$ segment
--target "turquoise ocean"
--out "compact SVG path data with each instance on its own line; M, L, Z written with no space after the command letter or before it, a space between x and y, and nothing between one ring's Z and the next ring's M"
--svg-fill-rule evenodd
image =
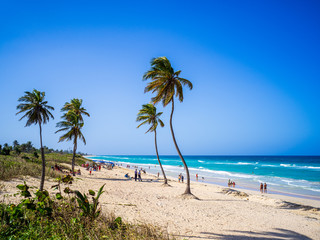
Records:
M184 156L189 169L192 181L196 181L195 176L198 173L200 182L212 183L224 186L226 186L229 179L236 182L236 188L255 190L259 190L259 183L267 183L269 193L276 193L300 197L305 197L320 200L320 156ZM161 173L156 156L138 155L98 155L87 157L95 161L110 161L126 167L128 164L132 168L136 166L144 168L149 173L154 174ZM165 171L168 176L177 178L181 172L185 177L185 172L181 161L178 156L159 156Z

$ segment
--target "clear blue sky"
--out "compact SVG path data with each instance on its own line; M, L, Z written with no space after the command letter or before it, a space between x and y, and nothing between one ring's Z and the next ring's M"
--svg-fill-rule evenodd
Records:
M0 126L0 143L11 143L16 139L20 142L32 141L38 148L39 144L39 126L24 127L25 123L15 116L18 97L35 88L45 92L50 105L55 106L54 119L44 126L44 144L52 148L71 149L71 143L59 143L55 126L61 115L60 110L63 104L73 98L82 98L91 117L85 119L86 124L83 130L88 145L79 144L79 151L96 154L154 154L153 134L144 134L145 129L136 129L135 117L142 104L149 102L151 94L144 94L142 75L149 69L151 57L167 56L176 70L182 70L182 76L193 82L193 91L185 90L185 102L176 105L174 124L177 140L183 154L224 154L285 154L320 155L320 149L320 60L320 1L291 1L62 1L0 1L0 105L1 109ZM173 144L168 123L170 108L158 105L158 110L164 112L163 117L166 127L158 130L160 154L176 154Z

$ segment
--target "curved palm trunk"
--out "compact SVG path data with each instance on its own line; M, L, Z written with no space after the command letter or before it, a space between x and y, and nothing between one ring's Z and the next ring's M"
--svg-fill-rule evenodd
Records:
M155 133L155 147L158 161L164 178L164 184L168 184L166 176L160 160L159 158L157 146L157 143L156 130L154 131Z
M181 160L183 164L186 171L187 179L187 184L186 189L184 194L191 194L190 181L190 177L188 168L186 163L182 155L176 142L176 141L172 125L172 120L174 109L174 100L172 97L172 109L170 117L170 126L171 132L176 149Z
M43 191L43 189L45 178L45 158L43 146L42 141L42 131L41 124L39 121L40 135L40 143L41 149L42 165L42 172L40 186L40 191Z
M74 169L75 161L75 156L77 148L77 136L75 136L74 143L73 153L72 164L72 171L74 177L75 175Z

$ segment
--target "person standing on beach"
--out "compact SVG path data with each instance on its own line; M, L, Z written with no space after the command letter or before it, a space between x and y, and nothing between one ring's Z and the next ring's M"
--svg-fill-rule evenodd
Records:
M159 177L159 171L157 175L158 175L158 179Z
M180 183L181 177L181 173L180 175L179 173L178 178L179 183Z
M261 183L260 186L260 192L263 193L263 183Z
M196 175L196 181L198 181L198 172Z
M267 193L267 185L268 184L264 183L264 193Z
M138 175L139 182L140 181L142 181L141 174L141 170L139 170Z
M135 181L137 181L137 169L135 169Z
M183 184L184 181L184 177L185 176L181 175L181 180Z

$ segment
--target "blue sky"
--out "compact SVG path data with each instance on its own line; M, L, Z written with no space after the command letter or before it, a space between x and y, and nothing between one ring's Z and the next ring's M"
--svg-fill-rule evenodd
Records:
M183 154L204 155L266 154L271 155L285 154L320 155L320 83L319 79L320 31L320 4L316 1L167 1L158 2L148 1L19 1L0 1L0 104L2 112L0 120L0 143L11 142L16 139L20 142L32 141L38 148L39 144L39 131L37 126L25 128L25 122L15 116L17 100L26 91L30 91L34 88L45 92L50 105L55 107L54 119L43 127L44 144L52 148L71 149L71 143L59 143L55 126L61 115L60 110L63 104L73 98L81 98L92 117L85 119L86 124L83 130L88 145L79 144L79 151L96 154L154 154L154 143L152 134L144 134L144 129L136 129L136 115L142 104L150 102L151 94L144 94L145 83L141 77L150 67L152 57L167 56L176 70L182 70L182 76L193 82L195 88L191 91L185 89L185 102L176 105L174 124L177 140ZM176 154L169 129L170 107L157 106L163 113L165 128L158 130L159 154Z

